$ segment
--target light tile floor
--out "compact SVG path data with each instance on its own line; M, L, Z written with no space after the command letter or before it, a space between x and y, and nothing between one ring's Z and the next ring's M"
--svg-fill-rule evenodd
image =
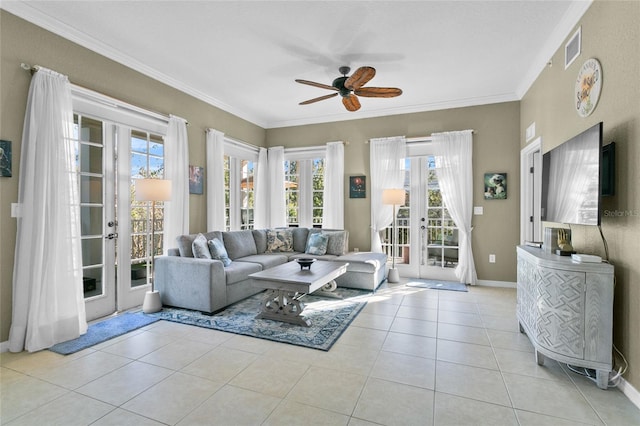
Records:
M62 356L48 351L0 355L0 425L23 425L363 425L640 425L640 411L618 389L600 390L591 382L549 359L542 368L535 363L532 347L526 336L517 332L514 289L474 287L467 293L410 288L401 283L380 289L331 350L325 352L162 321L70 356Z

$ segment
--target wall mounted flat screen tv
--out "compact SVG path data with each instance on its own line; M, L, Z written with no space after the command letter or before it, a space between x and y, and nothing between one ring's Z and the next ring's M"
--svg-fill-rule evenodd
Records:
M541 208L543 221L571 224L590 225L600 225L601 217L600 212L601 192L603 123L600 122L544 154L543 159Z

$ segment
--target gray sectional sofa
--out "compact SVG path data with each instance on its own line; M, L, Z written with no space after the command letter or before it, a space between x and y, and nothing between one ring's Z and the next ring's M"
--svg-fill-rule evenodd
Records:
M386 279L386 255L382 253L360 252L348 253L348 232L343 230L333 230L310 228L288 228L273 230L217 231L200 234L183 235L177 238L178 247L169 249L167 256L155 257L155 287L160 293L163 305L195 310L207 313L214 313L231 304L262 291L253 284L250 274L303 257L311 257L322 260L349 262L347 272L336 280L338 286L362 289L373 291ZM325 254L307 254L309 237L317 233L327 234L328 242ZM204 253L201 244L203 240L209 242L209 248L214 239L221 241L229 259L206 258L211 253ZM292 236L289 246L277 246L273 244L275 234ZM223 260L227 260L228 266L224 265ZM193 242L198 238L197 246Z

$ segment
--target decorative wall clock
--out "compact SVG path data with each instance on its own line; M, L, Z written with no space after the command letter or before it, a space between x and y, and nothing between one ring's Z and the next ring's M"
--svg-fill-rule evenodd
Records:
M600 94L602 86L602 70L600 62L596 58L591 58L586 61L579 70L575 85L575 100L577 113L582 117L587 117L595 110Z

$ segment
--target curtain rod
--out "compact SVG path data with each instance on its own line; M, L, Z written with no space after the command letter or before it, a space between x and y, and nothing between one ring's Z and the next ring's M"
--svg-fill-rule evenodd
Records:
M135 113L149 115L160 120L168 122L171 116L184 120L187 126L189 126L189 122L184 118L174 115L168 115L149 110L129 104L125 102L87 88L71 83L72 88L85 93L86 94L94 94L108 101L108 105L113 106L111 107L127 110ZM29 71L32 76L42 68L42 67L38 65L33 66L25 63L21 63L20 66L24 71Z
M412 143L421 142L427 139L429 139L433 137L433 133L432 135L414 137L410 138L405 138L406 142L408 143ZM364 143L369 145L370 140L371 139L367 139ZM472 134L477 134L478 132L474 130L472 130Z

